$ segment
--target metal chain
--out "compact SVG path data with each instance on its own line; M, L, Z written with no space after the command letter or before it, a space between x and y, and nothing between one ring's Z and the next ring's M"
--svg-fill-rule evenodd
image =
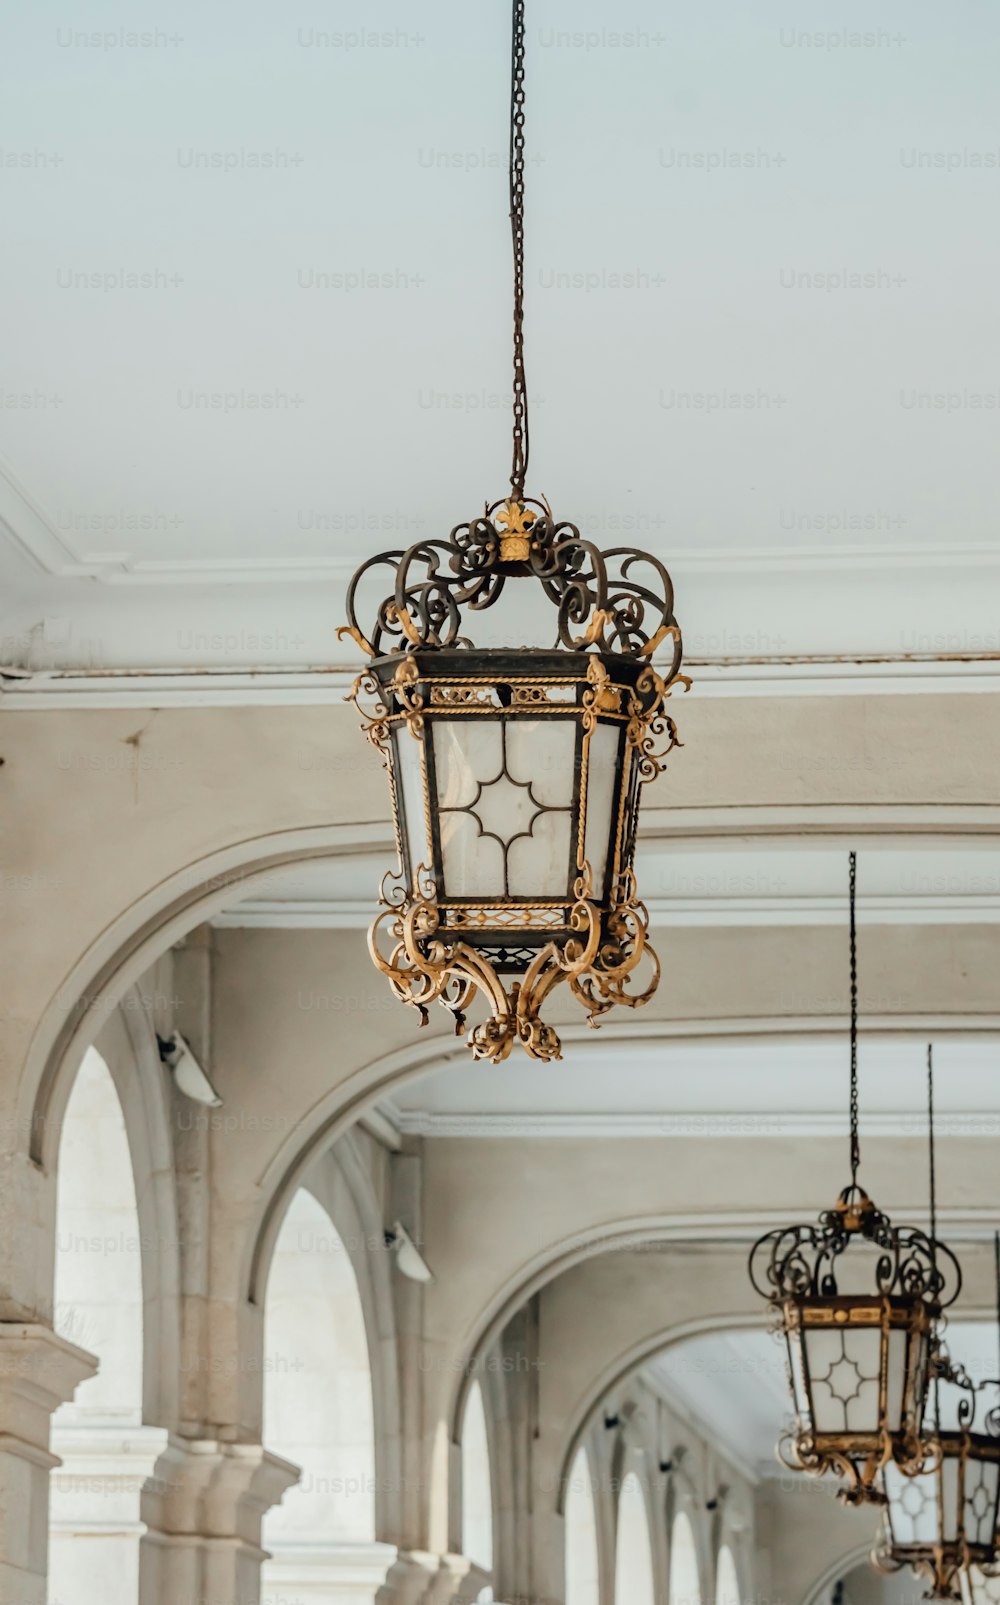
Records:
M927 1057L929 1156L930 1228L932 1258L936 1264L937 1227L936 1167L935 1158L933 1051L932 1044L928 1044Z
M860 1161L858 1082L858 1006L856 908L857 854L852 850L849 861L850 929L850 1039L851 1059L850 1082L850 1112L852 1185L856 1185Z
M528 403L523 344L525 145L524 135L525 77L525 25L524 0L513 0L509 167L510 215L514 273L513 338L513 452L510 482L513 497L518 500L523 498L529 455Z

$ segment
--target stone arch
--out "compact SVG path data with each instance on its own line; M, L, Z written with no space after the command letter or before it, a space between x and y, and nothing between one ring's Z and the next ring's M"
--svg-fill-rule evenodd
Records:
M652 1515L648 1490L645 1480L634 1466L629 1464L630 1456L625 1461L625 1470L616 1504L615 1605L655 1605L656 1590Z
M377 1535L395 1543L401 1527L401 1416L395 1304L392 1281L392 1261L384 1246L384 1224L372 1181L352 1135L346 1132L312 1169L302 1186L322 1205L342 1240L353 1269L364 1319L371 1374L376 1463L375 1511Z
M60 1100L65 1103L74 1068L96 1035L94 1021L102 1021L164 951L232 901L235 888L250 894L274 871L311 858L329 858L363 850L394 851L385 826L362 825L306 827L251 837L191 861L137 898L99 933L77 960L42 1013L32 1035L24 1065L18 1101L18 1126L29 1133L30 1158L42 1170L51 1166Z
M869 1559L872 1547L872 1542L870 1538L864 1545L854 1545L835 1561L826 1567L824 1571L811 1586L803 1598L801 1605L825 1605L825 1594L843 1574Z
M369 1330L353 1258L327 1208L313 1189L301 1188L287 1212L273 1265L265 1311L264 1426L268 1447L278 1449L302 1469L299 1484L265 1517L264 1545L274 1553L264 1566L265 1597L283 1598L318 1589L339 1593L345 1585L372 1599L395 1558L396 1548L377 1543L379 1473Z
M567 1605L601 1605L601 1573L600 1536L594 1476L588 1447L584 1444L579 1449L571 1467L566 1492L565 1541L565 1566Z
M738 1569L732 1548L725 1538L719 1547L715 1567L715 1596L714 1605L742 1605L742 1592Z
M698 1540L697 1524L693 1512L686 1500L672 1509L668 1537L668 1572L667 1605L700 1605L703 1599L704 1573L705 1569Z
M124 1602L141 1598L144 1554L148 1557L142 1513L143 1492L168 1439L165 1429L146 1425L148 1372L146 1291L149 1285L149 1259L157 1244L147 1240L140 1221L136 1168L119 1087L101 1051L91 1046L79 1066L61 1124L54 1243L55 1330L63 1337L93 1351L99 1363L96 1371L52 1417L50 1442L57 1459L49 1510L49 1573L54 1598L71 1592L81 1605L102 1605L112 1576ZM101 1033L114 1047L115 1032Z
M482 1385L476 1379L468 1392L461 1439L462 1485L462 1551L483 1573L492 1574L495 1564L495 1482L488 1416Z
M109 1070L122 1111L131 1161L140 1233L143 1298L143 1420L173 1430L179 1418L179 1369L181 1344L179 1223L175 1181L170 1087L161 1064L147 1000L139 987L130 988L94 1042Z
M172 1429L180 1416L180 1248L173 1150L171 1092L161 1064L146 999L137 984L123 993L96 1033L92 1045L109 1072L124 1123L138 1216L143 1307L142 1420ZM54 1225L58 1182L58 1156L66 1115L85 1050L66 1069L46 1119L46 1141L52 1151L47 1169L35 1171L36 1202L40 1218ZM34 1266L39 1313L51 1316L55 1260L54 1232L40 1232Z

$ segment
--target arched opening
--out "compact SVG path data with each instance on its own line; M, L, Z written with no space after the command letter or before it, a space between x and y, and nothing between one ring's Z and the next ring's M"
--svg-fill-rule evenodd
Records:
M670 1546L668 1599L669 1605L700 1605L700 1581L694 1532L689 1518L685 1511L679 1511L673 1522Z
M574 1460L566 1490L565 1515L566 1605L600 1605L600 1580L596 1506L588 1453L582 1448Z
M269 1450L301 1468L300 1480L264 1518L263 1544L273 1557L263 1564L261 1605L335 1597L359 1605L370 1605L395 1552L375 1542L376 1471L371 1370L364 1316L354 1270L346 1246L325 1210L307 1190L299 1189L286 1213L270 1268L265 1305L264 1378L264 1440Z
M104 1605L108 1598L132 1603L138 1599L141 1536L140 1493L165 1442L165 1433L142 1425L143 1377L143 1292L140 1232L132 1165L123 1114L107 1064L93 1047L84 1056L65 1113L58 1156L55 1272L55 1326L58 1333L98 1357L99 1369L52 1418L51 1447L63 1463L52 1475L50 1510L49 1599L54 1602L72 1599L78 1605Z
M719 1552L717 1564L716 1579L715 1605L741 1605L739 1584L734 1559L729 1546L723 1545Z
M622 1484L618 1506L615 1575L615 1605L655 1605L655 1591L652 1552L646 1501L641 1482L635 1472L628 1472Z
M489 1444L484 1403L480 1383L474 1382L469 1391L463 1421L461 1442L462 1486L462 1541L464 1554L484 1573L491 1574L493 1570L493 1504ZM492 1590L485 1590L480 1599L492 1599Z

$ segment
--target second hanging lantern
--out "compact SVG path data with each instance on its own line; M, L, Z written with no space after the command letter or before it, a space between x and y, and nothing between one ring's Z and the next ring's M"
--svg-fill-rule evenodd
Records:
M850 1504L885 1502L879 1474L890 1463L915 1470L924 1463L923 1422L935 1329L944 1308L956 1299L962 1283L958 1262L945 1246L914 1226L895 1226L859 1184L857 939L856 932L856 853L849 859L850 966L850 1181L833 1206L814 1222L791 1224L763 1235L751 1250L749 1270L754 1288L767 1300L786 1343L795 1425L778 1446L779 1457L789 1469L819 1475L830 1472L842 1478L841 1499Z

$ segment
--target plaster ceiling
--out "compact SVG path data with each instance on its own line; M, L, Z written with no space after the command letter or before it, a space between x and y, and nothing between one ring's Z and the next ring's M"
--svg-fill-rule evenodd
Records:
M79 24L48 0L11 16L4 71L3 417L0 662L36 668L334 663L345 575L363 553L445 531L503 489L508 466L509 286L505 150L509 8L438 0L418 16L399 0L334 19L314 0L295 10L258 0L234 14L178 0L168 14L98 0ZM989 356L998 335L995 97L1000 35L987 8L916 1L874 17L856 0L817 33L776 0L673 11L637 0L624 20L593 0L541 0L529 13L528 325L534 485L602 542L636 539L672 560L693 658L995 653L997 377Z

